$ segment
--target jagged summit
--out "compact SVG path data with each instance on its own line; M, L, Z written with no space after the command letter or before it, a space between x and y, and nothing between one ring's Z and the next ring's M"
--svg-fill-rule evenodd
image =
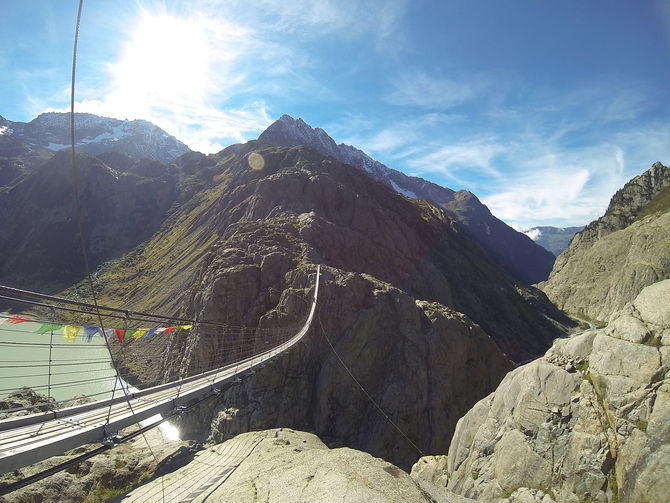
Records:
M470 236L480 243L494 261L519 280L531 284L545 280L548 276L554 261L553 255L526 236L516 231L491 214L488 208L473 194L466 190L454 191L418 177L410 177L401 172L390 168L353 146L342 143L338 144L321 128L314 128L299 118L297 119L285 114L267 128L257 139L261 142L273 145L290 147L304 145L367 172L370 176L406 197L424 199L438 205L459 222Z
M302 144L313 148L328 155L338 158L338 146L332 138L321 128L313 128L300 118L295 119L289 115L284 114L261 134L258 139L263 142L280 146L296 146L296 144Z

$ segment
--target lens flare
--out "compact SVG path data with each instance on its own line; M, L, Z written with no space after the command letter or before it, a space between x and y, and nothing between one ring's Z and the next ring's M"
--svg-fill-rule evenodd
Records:
M250 168L254 170L260 170L264 169L265 163L263 156L260 154L255 152L251 152L248 157L248 163Z

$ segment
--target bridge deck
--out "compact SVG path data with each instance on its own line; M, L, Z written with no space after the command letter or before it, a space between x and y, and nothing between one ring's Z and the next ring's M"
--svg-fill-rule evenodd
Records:
M303 327L289 340L269 350L244 360L173 383L156 386L113 399L99 401L56 411L0 420L0 473L5 473L61 453L87 443L101 442L107 433L116 431L158 414L164 414L214 392L217 387L235 377L277 357L295 345L309 330L315 312L319 281L318 270L314 294L309 315Z

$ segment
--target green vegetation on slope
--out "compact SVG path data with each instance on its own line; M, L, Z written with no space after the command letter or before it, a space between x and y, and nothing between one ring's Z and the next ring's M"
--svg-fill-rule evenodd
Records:
M670 210L670 186L666 186L657 193L654 197L636 216L635 221L640 220L645 217L651 215L665 212Z

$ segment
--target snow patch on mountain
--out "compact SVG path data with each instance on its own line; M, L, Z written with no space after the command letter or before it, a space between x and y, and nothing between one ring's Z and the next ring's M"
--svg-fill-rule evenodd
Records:
M134 157L154 159L166 164L171 162L181 155L190 151L187 146L152 123L142 120L129 121L103 117L85 113L76 113L74 117L76 144L81 152L95 155L106 152L117 151ZM70 144L70 113L47 112L27 123L9 122L13 129L14 137L28 145L41 147L55 152L67 148Z
M0 135L7 134L9 134L13 131L10 129L6 126L0 126Z

